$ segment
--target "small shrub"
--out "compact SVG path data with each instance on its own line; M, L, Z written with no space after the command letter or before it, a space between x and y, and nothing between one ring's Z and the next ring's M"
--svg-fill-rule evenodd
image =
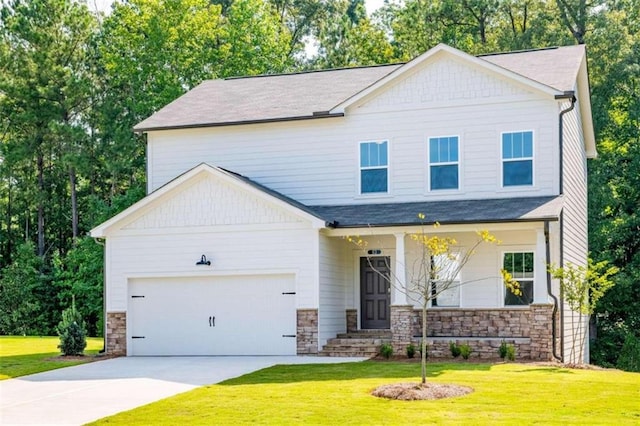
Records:
M460 347L456 343L451 341L449 344L449 346L451 353L454 358L457 358L461 353Z
M622 370L632 372L640 372L640 339L630 332L626 336L624 343L620 351L616 366Z
M506 356L507 360L511 361L515 361L516 355L516 349L514 345L512 344L510 344L506 346Z
M60 343L58 346L64 356L73 355L82 355L87 343L86 342L86 331L85 324L80 314L76 309L75 303L75 299L72 299L72 306L62 312L62 319L57 327L57 331L60 338Z
M463 359L468 360L470 355L472 351L471 347L467 343L463 344L459 347L460 355L461 355Z
M412 343L406 346L406 353L408 358L414 358L416 350L416 348L414 344Z
M505 358L507 355L507 344L503 339L498 350L498 353L501 359L505 359Z
M382 355L385 359L389 359L393 354L393 348L391 344L387 343L381 345L380 350L380 355Z

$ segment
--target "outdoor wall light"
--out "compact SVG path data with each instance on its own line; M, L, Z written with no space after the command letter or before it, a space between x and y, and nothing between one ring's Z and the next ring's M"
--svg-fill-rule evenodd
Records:
M206 256L203 254L198 262L196 262L196 265L205 265L209 266L211 265L211 261L207 260Z

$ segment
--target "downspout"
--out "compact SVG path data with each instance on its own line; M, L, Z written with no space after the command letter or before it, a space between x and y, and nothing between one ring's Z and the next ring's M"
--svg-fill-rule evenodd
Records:
M104 238L94 238L94 240L97 244L102 246L104 248L103 253L103 348L99 353L106 353L107 349L106 341L107 335L107 329L106 306L106 269L105 265L106 255L106 247Z
M574 91L566 91L561 95L556 95L555 100L568 99L571 104L566 108L560 111L559 116L559 126L558 130L559 138L559 194L564 195L564 165L563 161L564 149L564 145L563 141L564 137L564 116L575 108L576 99ZM558 299L551 293L551 284L550 273L548 271L548 289L549 295L554 299L554 330L555 328L555 315L559 304L560 309L560 324L564 325L564 303L558 303ZM563 220L563 214L561 210L560 216L559 261L561 267L564 267L564 243ZM561 355L558 358L556 347L556 337L554 333L553 337L553 357L564 363L564 327L562 326L560 332ZM548 223L545 221L545 235L548 235ZM549 253L547 253L547 261L549 264L550 258ZM562 289L560 295L560 300L563 300ZM547 244L547 251L550 249Z
M557 328L556 317L558 310L559 302L557 297L552 293L551 278L551 271L547 268L546 278L547 284L547 290L549 297L551 297L553 301L552 322L552 354L555 359L563 363L562 357L557 355ZM544 221L545 250L546 262L547 266L551 264L550 246L549 227L549 221ZM562 330L561 332L561 342L562 340Z
M564 171L563 162L563 119L564 115L571 111L575 108L576 99L575 95L573 91L567 91L563 94L554 96L556 100L565 99L569 99L571 103L570 106L563 110L559 114L559 194L562 195L564 194L563 185L563 169Z

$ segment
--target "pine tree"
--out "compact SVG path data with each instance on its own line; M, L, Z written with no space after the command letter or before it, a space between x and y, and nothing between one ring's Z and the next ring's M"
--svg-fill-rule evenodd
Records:
M73 298L71 307L62 312L62 319L57 328L58 334L60 338L60 343L58 346L64 356L75 355L83 355L83 352L86 346L86 331L85 324L80 314L77 310L75 304L75 298Z

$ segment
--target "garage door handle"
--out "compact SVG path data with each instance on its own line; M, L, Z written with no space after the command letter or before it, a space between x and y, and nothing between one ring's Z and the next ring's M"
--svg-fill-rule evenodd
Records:
M215 316L210 316L209 319L209 323L210 327L215 327Z

